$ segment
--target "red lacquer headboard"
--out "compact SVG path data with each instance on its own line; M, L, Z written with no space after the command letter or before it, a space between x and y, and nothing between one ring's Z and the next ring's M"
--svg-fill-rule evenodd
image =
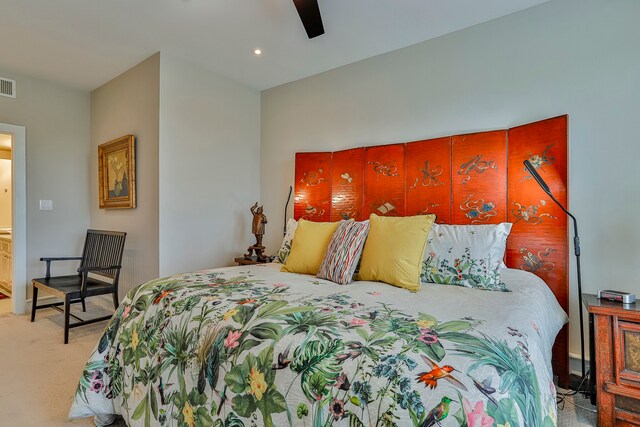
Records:
M343 218L366 219L372 213L388 216L405 216L432 213L437 214L437 222L455 224L483 224L509 222L514 224L507 245L506 263L509 267L527 270L541 277L551 288L563 309L568 312L568 239L566 215L548 197L524 168L523 161L529 159L550 187L555 197L566 206L567 202L567 116L561 116L509 129L484 132L390 145L358 148L336 152L296 153L294 217L317 221L335 221ZM568 331L566 325L557 337L553 351L553 366L561 385L567 385L569 372Z

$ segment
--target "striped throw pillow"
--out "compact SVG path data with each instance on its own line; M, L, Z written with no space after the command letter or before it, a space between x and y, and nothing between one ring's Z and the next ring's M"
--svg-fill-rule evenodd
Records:
M326 279L341 285L349 284L352 280L352 277L359 262L360 258L369 230L369 220L360 222L352 221L343 221L336 230L332 237L317 275L318 278Z

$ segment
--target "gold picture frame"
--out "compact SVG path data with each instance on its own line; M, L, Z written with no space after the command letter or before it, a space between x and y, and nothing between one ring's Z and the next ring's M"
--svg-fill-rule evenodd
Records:
M98 146L99 201L99 207L102 209L124 209L136 207L135 155L135 139L134 135L127 135L102 144Z

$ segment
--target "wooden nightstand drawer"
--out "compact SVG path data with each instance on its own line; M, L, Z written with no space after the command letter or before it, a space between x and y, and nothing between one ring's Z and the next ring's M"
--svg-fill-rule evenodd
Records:
M616 396L616 409L620 409L636 414L640 414L640 401L629 397L623 396Z
M604 300L597 299L595 295L585 294L583 300L588 308L593 326L592 376L596 378L598 413L598 426L602 427L625 426L640 426L640 304L625 305Z
M618 369L617 376L618 382L622 384L627 384L640 387L640 324L638 323L618 320L615 332L615 338L616 344L615 349Z

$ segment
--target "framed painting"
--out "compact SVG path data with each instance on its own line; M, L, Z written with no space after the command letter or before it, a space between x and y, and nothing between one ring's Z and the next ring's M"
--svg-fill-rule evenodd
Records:
M132 135L126 135L98 146L99 201L99 207L108 209L113 208L118 208L123 209L136 207L135 162L135 137Z

